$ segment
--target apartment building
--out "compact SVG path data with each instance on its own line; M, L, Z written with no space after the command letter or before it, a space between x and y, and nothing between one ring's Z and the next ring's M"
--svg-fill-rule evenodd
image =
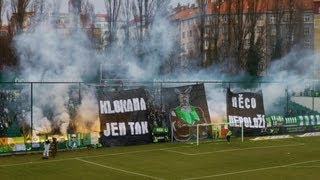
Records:
M313 0L301 0L297 1L281 0L259 0L255 1L249 0L234 1L228 0L208 0L203 4L198 4L203 1L196 1L195 4L183 6L179 4L176 8L172 18L176 23L179 30L178 40L183 51L181 56L191 56L195 52L199 52L201 47L203 47L204 56L203 63L209 62L211 58L217 58L209 54L220 52L219 59L223 61L229 59L232 52L241 58L245 56L249 47L257 44L262 47L259 50L262 55L261 60L259 63L260 73L264 74L272 58L282 58L275 56L275 48L280 47L280 54L284 55L289 52L291 48L298 46L300 48L313 50L314 46L314 31L313 27L314 23L313 4ZM201 41L202 46L198 45ZM232 46L229 45L233 43L236 43Z
M0 26L0 37L3 37L7 35L8 33L8 26Z
M314 76L316 79L320 79L320 0L314 0L314 6L313 10L314 16L314 50L317 55L314 57L316 57L314 67Z

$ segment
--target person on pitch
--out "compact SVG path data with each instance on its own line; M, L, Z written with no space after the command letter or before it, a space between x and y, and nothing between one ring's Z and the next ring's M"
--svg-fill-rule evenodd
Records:
M52 140L53 140L50 146L51 151L52 155L52 157L55 157L57 153L57 138L53 137Z
M44 148L43 155L42 159L48 159L49 157L50 146L50 142L49 139L46 139L44 143Z
M229 128L226 136L227 142L229 145L231 141L232 132Z

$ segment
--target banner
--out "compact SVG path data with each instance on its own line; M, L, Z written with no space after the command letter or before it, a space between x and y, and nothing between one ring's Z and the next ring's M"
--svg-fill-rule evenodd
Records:
M276 116L268 116L265 118L267 126L268 127L283 127L300 126L311 126L320 125L320 115L302 115L298 116L286 117L278 115L274 115Z
M99 105L100 129L102 132L100 139L100 143L104 146L118 146L125 145L140 144L152 142L150 123L147 118L147 102L146 93L144 89L137 89L133 90L125 90L113 92L98 92Z
M228 88L227 93L227 112L228 122L230 123L229 127L241 127L243 122L244 128L249 128L256 129L265 128L266 124L265 123L265 114L264 109L262 92L256 93L248 92L234 93L229 90Z
M266 133L269 134L276 134L297 133L316 132L320 131L320 115L316 114L318 115L304 115L288 117L281 116L277 115L273 116L269 116L265 118L267 126Z
M170 119L172 127L174 139L178 141L189 141L192 137L196 138L196 128L197 124L204 124L211 123L208 108L204 86L203 84L198 84L196 85L191 85L179 87L164 88L162 93L163 99L163 105L166 111L170 113ZM205 138L212 135L211 127L205 126L201 126L199 132L199 138Z

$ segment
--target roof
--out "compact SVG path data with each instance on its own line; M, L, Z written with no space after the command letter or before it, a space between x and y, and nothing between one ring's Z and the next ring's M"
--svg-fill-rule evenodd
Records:
M95 17L105 17L105 18L109 15L105 14L97 13L99 14L95 14Z
M0 31L8 31L9 29L9 27L7 26L0 26Z
M242 12L246 13L250 11L250 7L254 7L254 11L257 12L265 12L274 10L279 9L289 10L291 8L290 6L290 2L294 2L293 7L297 9L308 10L312 10L313 8L313 0L301 0L297 1L287 0L267 0L269 1L263 0L258 0L254 1L250 0L242 0L240 6L242 6ZM239 6L238 4L230 2L232 1L230 0L226 0L221 4L220 9L220 13L224 13L232 11L232 12L236 12ZM214 11L218 11L216 3L209 3L214 5L211 5L211 9L209 9L210 7L209 5L207 11L211 12Z
M199 10L199 8L194 6L182 6L184 7L180 7L180 9L177 9L175 14L173 15L173 19L178 20L188 19L189 18L194 16L198 14Z
M254 11L257 12L266 12L281 8L281 9L288 10L290 9L289 3L292 2L291 0L258 0L254 1L250 0L242 0L240 6L242 6L242 12L245 13L249 12L250 8L248 7L254 7ZM209 0L206 9L206 14L210 14L214 12L227 13L231 11L232 12L237 12L239 5L234 2L236 1L228 0L224 0L212 2ZM178 5L174 10L176 11L172 18L176 20L179 20L188 19L196 15L199 11L199 7L194 5L189 6L182 6ZM313 10L313 8L314 0L299 0L297 1L293 1L294 2L293 7L297 9L308 10ZM320 0L316 0L319 1L320 3Z

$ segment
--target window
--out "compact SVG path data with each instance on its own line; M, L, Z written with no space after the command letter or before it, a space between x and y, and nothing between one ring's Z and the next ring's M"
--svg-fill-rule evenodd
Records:
M259 21L263 21L264 20L264 16L263 15L259 15L258 19Z
M222 46L223 45L227 44L226 43L224 39L221 41Z
M294 35L293 34L289 35L291 34L287 34L287 41L289 42L293 42L294 40Z
M208 49L209 45L209 43L206 39L205 43L205 47L203 48Z
M192 37L192 30L189 31L189 36Z
M271 35L276 35L276 28L274 26L271 30Z
M180 22L182 23L182 26L185 26L185 21Z
M210 19L208 15L205 19L205 24L208 25L210 24Z
M261 34L262 32L263 34L264 27L257 27L257 33Z
M271 15L269 20L271 24L274 24L275 22L275 18L276 20L275 15Z
M304 30L304 35L309 35L310 33L310 28L309 27L305 27Z
M249 39L245 39L245 46L248 47L250 46L250 40Z
M304 15L304 22L310 22L311 20L311 19L310 15Z
M311 47L311 43L309 39L305 39L304 42L304 47L306 48L310 48Z
M227 33L227 29L228 30L226 26L222 26L222 33Z
M228 18L225 14L223 17L223 21L226 22L228 21Z
M290 16L291 15L286 14L284 17L283 21L285 22L289 22Z
M185 32L182 32L182 37L184 40L185 36Z
M205 28L205 35L209 35L210 31L210 29L209 28Z

